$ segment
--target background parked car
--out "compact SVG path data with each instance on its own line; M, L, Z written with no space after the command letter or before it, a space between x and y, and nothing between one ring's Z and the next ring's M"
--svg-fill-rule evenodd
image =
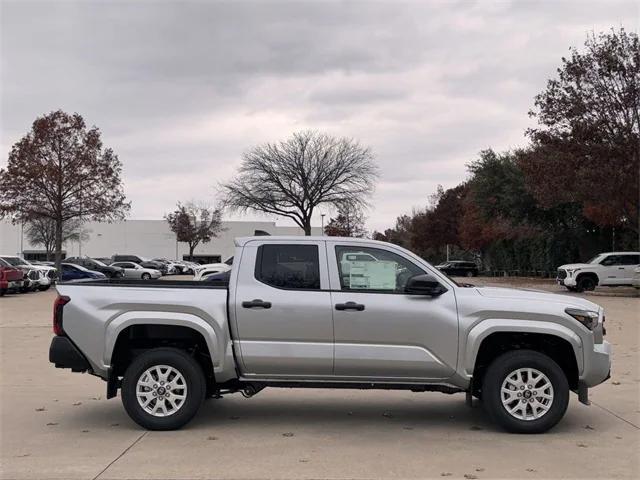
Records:
M183 273L184 266L176 261L170 260L163 258L155 258L151 261L159 262L165 265L167 270L167 275L175 275Z
M204 276L211 274L229 271L231 268L230 266L224 263L216 263L212 264L207 264L203 265L196 269L194 276L194 280L198 281L203 279Z
M4 260L0 259L0 296L4 296L7 292L18 291L22 288L23 282L24 272L18 268L12 266Z
M141 266L145 268L152 269L160 271L162 275L167 275L167 269L166 265L160 262L154 261L144 257L136 255L125 255L117 254L112 256L112 260L111 265L116 262L132 262Z
M34 264L28 261L21 257L13 255L0 255L0 257L12 266L20 268L24 271L25 269L34 268L44 271L47 276L54 282L57 277L57 272L55 267L43 264Z
M82 266L69 263L62 263L61 266L62 272L61 270L60 279L63 281L70 281L86 279L103 279L107 276L99 272L89 270Z
M201 280L208 283L223 286L228 286L230 280L231 270L222 272L213 273L203 276Z
M566 264L559 267L557 273L557 282L571 291L587 291L594 290L596 286L630 286L634 284L635 269L640 266L640 252L608 252L599 254L585 263Z
M102 273L110 278L120 278L124 277L124 272L122 268L108 265L99 260L86 257L70 257L65 259L65 263L70 263L84 267L92 271L96 271Z
M439 270L451 276L463 276L470 277L477 276L479 272L478 266L474 262L464 261L448 261L436 266Z
M31 290L33 291L37 290L42 291L46 291L52 286L53 280L47 276L47 272L36 268L32 268L28 271L27 276L31 282Z
M146 268L136 263L132 262L116 262L110 265L112 266L119 267L123 269L126 278L130 278L147 280L160 278L163 274L158 270L154 269Z

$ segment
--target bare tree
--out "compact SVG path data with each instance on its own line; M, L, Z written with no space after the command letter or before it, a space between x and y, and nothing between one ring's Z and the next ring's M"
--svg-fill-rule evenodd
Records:
M47 217L37 217L29 220L26 227L27 238L32 245L40 245L44 247L47 261L49 261L55 249L55 236L56 226L55 221ZM75 219L64 223L62 231L62 242L75 241L87 241L89 238L89 230L82 228L82 224L80 219Z
M232 210L244 212L249 210L291 218L303 229L306 235L311 235L311 219L315 209L323 203L337 208L340 204L348 204L356 208L366 207L378 174L371 151L354 140L343 138L336 138L313 131L297 132L289 139L277 143L258 146L245 153L237 177L221 186L224 206Z
M192 259L195 248L201 243L207 243L217 236L223 230L220 209L215 209L202 205L195 204L194 202L189 202L185 204L178 203L175 211L165 216L170 228L176 235L178 241L187 243L189 247L189 259Z
M126 202L120 177L122 166L118 158L110 148L103 148L100 131L95 127L87 129L83 118L78 114L70 114L57 110L35 120L30 131L11 148L6 169L0 169L0 217L7 216L16 221L28 221L35 218L50 218L55 224L55 255L56 267L60 268L64 223L76 219L107 221L123 218L131 204Z

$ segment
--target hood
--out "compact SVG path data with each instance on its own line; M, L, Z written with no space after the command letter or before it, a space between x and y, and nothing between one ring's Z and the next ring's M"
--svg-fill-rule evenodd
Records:
M573 296L556 294L532 289L518 289L494 287L477 287L476 289L480 295L490 298L501 299L507 299L531 301L538 301L548 303L554 303L561 304L567 307L579 308L598 312L601 307L593 302L577 297Z
M45 272L54 271L56 271L55 267L44 265L33 265L31 268Z
M594 266L592 265L594 264L580 263L575 263L573 264L568 264L562 265L558 267L559 269L570 270L574 270L580 268L586 268Z

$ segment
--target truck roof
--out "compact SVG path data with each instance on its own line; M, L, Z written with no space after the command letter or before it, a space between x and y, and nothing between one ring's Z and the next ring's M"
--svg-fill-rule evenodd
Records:
M254 240L267 241L273 240L278 241L289 241L293 242L300 241L328 241L326 240L345 242L363 242L375 244L387 245L389 243L365 238L328 236L303 236L290 235L286 236L258 236L238 237L234 239L235 246L243 246L247 243Z

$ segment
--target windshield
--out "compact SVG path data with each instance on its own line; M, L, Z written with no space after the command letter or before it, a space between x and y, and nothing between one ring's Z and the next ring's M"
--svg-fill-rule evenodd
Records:
M104 263L98 260L94 259L90 259L90 262L102 267L106 267L107 265Z
M601 259L602 255L600 254L595 256L586 262L588 264L598 264L600 259Z

